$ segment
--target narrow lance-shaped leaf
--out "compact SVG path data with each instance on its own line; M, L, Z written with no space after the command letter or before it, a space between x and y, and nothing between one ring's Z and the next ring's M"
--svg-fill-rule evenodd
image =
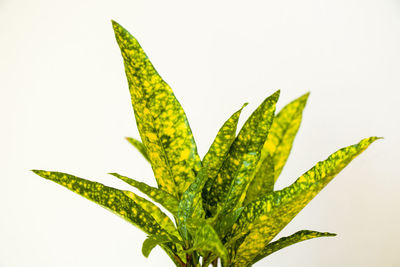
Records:
M178 213L178 228L182 236L185 240L189 239L188 231L186 223L187 223L188 219L192 218L193 214L195 214L197 208L202 208L201 203L202 199L201 198L201 193L204 186L208 178L207 173L207 165L204 165L198 174L195 181L188 188L183 195L181 201L179 202ZM197 214L202 214L198 210Z
M299 242L315 238L322 237L332 237L337 235L333 233L324 232L320 232L307 230L303 230L295 233L287 237L283 237L274 242L272 242L265 247L261 252L261 253L256 256L252 262L252 264L253 264L264 258L269 255L279 250Z
M138 140L135 139L130 137L126 137L126 140L136 148L143 156L149 163L150 161L148 154L146 150L146 148L143 144L143 143Z
M276 115L270 128L267 140L263 146L261 156L256 168L255 175L246 193L246 197L244 203L246 204L257 198L259 196L273 191L274 184L281 172L286 162L292 147L293 142L300 125L302 117L302 113L308 99L309 93L307 93L287 105Z
M169 236L165 235L152 235L154 236L150 236L143 242L142 249L142 254L147 258L155 246L160 245L166 243L170 243L175 242Z
M259 163L256 168L255 175L250 184L247 190L245 199L244 204L246 204L254 200L260 196L268 193L273 191L274 187L274 164L273 159L269 154L260 159Z
M224 212L229 213L243 201L244 192L253 176L253 173L258 161L262 147L266 140L274 115L276 102L278 101L280 91L279 90L264 101L252 114L246 122L233 143L230 149L228 156L225 161L212 186L207 198L207 203L212 206L216 206L218 202L223 202Z
M234 263L240 266L247 264L252 261L269 242L302 210L312 198L320 192L340 171L379 137L371 137L362 140L357 144L343 148L334 153L325 160L318 163L312 168L300 177L290 186L283 189L261 197L250 203L245 207L237 222L233 228L236 238L248 233L242 244L238 248Z
M44 178L55 182L84 197L100 205L118 215L139 228L148 234L158 234L165 233L165 231L155 219L143 208L137 203L126 195L123 191L110 187L104 185L100 183L87 180L71 175L65 173L40 170L31 170L36 174Z
M207 174L208 178L205 185L202 193L203 195L203 199L206 198L209 193L209 191L216 176L227 156L230 148L232 144L236 137L237 126L241 112L245 106L247 106L246 102L241 108L241 109L234 113L223 125L219 130L210 148L205 156L203 160L203 165L207 165L208 169ZM206 207L208 211L211 208ZM206 203L202 203L206 206Z
M164 207L175 216L177 216L177 213L179 202L176 198L167 192L161 189L153 187L150 186L145 183L137 181L131 178L121 175L117 173L109 173L112 175L122 180L132 186L138 189L142 192L148 196L153 200L160 204Z
M126 76L128 81L131 98L136 120L140 135L149 157L158 184L160 188L179 198L194 180L197 172L201 169L201 162L197 152L197 148L185 114L181 106L175 97L171 89L168 85L159 75L135 38L119 24L113 21L113 25L115 36L121 50L122 56L124 60Z
M303 110L307 102L310 93L307 93L285 106L278 114L275 118L269 132L268 138L263 147L263 152L272 156L274 164L274 180L276 181L282 170L287 160L291 150L293 142L297 133L301 123Z

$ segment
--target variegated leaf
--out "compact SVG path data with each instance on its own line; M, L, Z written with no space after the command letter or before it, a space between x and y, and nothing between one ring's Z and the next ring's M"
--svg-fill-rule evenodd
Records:
M253 176L253 172L257 164L263 144L265 143L274 115L276 102L278 101L280 90L269 97L257 108L246 122L233 143L230 149L229 153L220 170L211 188L210 192L207 196L207 203L211 206L215 206L219 203L223 203L225 213L229 213L244 200L244 192Z
M203 223L205 224L199 225L198 229L194 237L193 246L191 249L187 250L187 252L196 251L196 250L204 252L210 252L215 255L226 261L228 260L228 253L226 249L219 238L213 227L207 223Z
M244 204L246 204L252 201L261 196L273 191L274 187L274 164L273 159L269 154L261 158L256 168L254 177L250 183L246 193Z
M175 236L178 237L180 236L174 224L168 216L159 208L153 203L137 195L132 192L125 190L122 192L126 195L141 207L154 218L154 219L167 233Z
M243 207L241 207L229 213L222 216L216 220L215 225L214 227L216 231L221 238L225 236L231 229L231 228L237 220L243 210Z
M236 132L237 126L242 109L248 104L246 102L242 107L242 108L233 114L223 125L219 130L210 148L207 153L203 159L203 165L208 165L208 179L206 185L204 189L204 194L208 194L213 181L222 165L228 153L232 143L236 137Z
M175 97L171 89L168 85L159 75L137 41L130 33L113 20L113 25L115 36L121 50L122 56L124 60L126 76L128 81L131 98L136 120L140 135L149 157L158 184L160 188L179 198L194 180L201 167L201 162L197 152L197 148L185 114L181 106Z
M151 235L153 236L149 236L143 243L142 248L142 254L147 258L154 247L158 245L162 246L162 244L169 243L175 243L183 245L183 243L179 240L170 236L166 235Z
M337 235L333 233L324 232L320 232L307 230L303 230L295 233L289 236L285 237L283 237L274 242L272 242L265 247L261 252L261 253L256 256L252 262L252 264L253 264L264 258L269 255L279 250L299 242L319 237L332 237Z
M150 161L150 160L146 150L146 148L143 144L143 143L136 139L129 137L124 138L135 147L143 156L149 163Z
M201 201L202 203L201 194L202 190L208 178L207 173L208 173L206 164L200 171L197 176L195 181L188 188L183 195L181 201L179 202L178 213L178 228L182 236L185 240L189 239L188 231L186 223L187 223L187 220L193 217L193 213L194 214L202 215L202 211L197 209L202 209Z
M233 229L235 234L234 240L247 233L247 235L243 242L239 247L234 262L240 266L247 264L253 260L267 244L303 209L312 198L316 195L348 164L358 155L363 151L373 142L379 138L371 137L362 140L357 144L343 148L334 153L325 160L318 163L312 168L296 180L292 185L261 197L248 204L244 209Z
M31 170L36 174L44 178L55 182L80 195L100 205L118 215L139 228L148 234L153 235L166 233L164 229L147 210L140 206L140 204L130 198L121 190L106 186L100 183L87 180L71 175L65 173L40 170Z
M271 155L273 159L274 169L274 180L276 181L282 170L286 162L291 150L293 142L297 133L301 123L303 110L307 102L310 93L307 93L296 99L284 107L276 116L270 129L268 137L262 149L262 154Z
M175 216L177 216L177 214L179 202L176 198L167 192L161 189L153 187L150 186L145 183L137 181L131 178L121 175L117 173L108 173L122 180L132 186L138 189L145 194L151 198L151 199L160 204L164 207Z

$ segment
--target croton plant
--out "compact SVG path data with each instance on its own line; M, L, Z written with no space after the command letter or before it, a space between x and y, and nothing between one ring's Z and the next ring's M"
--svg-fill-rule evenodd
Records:
M186 116L170 87L159 75L135 38L119 24L112 21L114 32L123 57L135 117L141 140L126 138L142 154L152 167L157 185L153 187L121 174L109 173L145 194L149 198L144 198L128 190L121 190L65 173L41 170L33 170L37 175L55 182L117 214L146 233L149 237L143 242L142 251L146 258L155 246L160 246L177 266L217 266L219 261L223 266L250 266L276 251L298 242L318 237L335 236L331 233L303 230L286 237L273 241L279 232L348 164L379 137L364 138L359 143L340 149L304 173L292 184L280 190L274 190L274 186L286 162L301 121L303 111L309 94L305 94L287 105L275 115L275 108L279 95L279 91L266 98L247 120L237 135L236 133L239 116L246 103L222 125L206 155L201 160ZM164 213L154 202L164 207L170 214Z

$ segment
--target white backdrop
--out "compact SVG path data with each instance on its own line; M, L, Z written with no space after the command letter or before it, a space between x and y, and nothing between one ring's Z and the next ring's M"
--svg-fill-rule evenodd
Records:
M42 169L62 171L122 188L129 188L105 173L115 171L155 185L151 168L122 137L129 136L138 137L120 53L114 38L110 20L115 19L136 36L163 78L171 85L187 114L201 154L205 154L218 129L227 117L245 102L251 102L243 113L241 123L262 100L277 89L282 90L278 108L307 91L311 93L302 124L289 160L278 183L278 188L288 185L317 162L338 149L372 135L384 136L353 162L297 216L279 236L284 236L303 229L336 232L338 237L310 240L277 252L255 266L393 267L400 266L398 243L400 239L399 162L400 110L398 102L400 86L400 0L276 1L158 1L152 0L108 1L0 0L0 116L1 120L0 249L0 267L173 266L158 247L146 260L141 254L141 244L145 237L142 232L104 209L56 184L36 176L29 169Z

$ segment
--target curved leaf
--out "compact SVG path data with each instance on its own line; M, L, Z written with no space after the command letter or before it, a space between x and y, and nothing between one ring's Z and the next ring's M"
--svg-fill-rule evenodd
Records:
M324 161L319 162L312 168L296 180L292 185L261 197L250 203L245 207L237 222L233 228L235 235L234 239L247 234L243 242L239 247L234 262L239 265L244 265L252 261L260 252L264 247L268 243L307 205L310 200L322 190L340 171L373 142L379 138L371 137L362 140L357 144L347 147L341 149L331 155Z
M130 198L121 190L106 186L100 183L87 180L71 175L65 173L40 170L32 170L33 172L42 177L57 183L82 196L100 205L118 215L139 228L148 234L161 234L166 232L163 228L147 210L142 207L135 201Z
M224 208L224 212L229 213L243 201L244 192L253 176L253 172L257 164L263 144L265 143L274 115L276 102L278 101L280 91L277 91L263 102L252 114L246 122L233 143L230 149L228 156L224 162L221 169L216 178L207 197L207 203L211 206L215 206L222 201Z
M161 189L153 187L150 186L145 183L137 181L131 178L121 175L117 173L108 173L122 180L132 186L138 189L142 192L148 196L153 200L160 204L164 207L175 216L177 216L177 213L179 202L176 198L167 192Z
M155 246L160 245L167 243L177 243L181 244L181 242L180 241L170 237L171 236L163 235L154 235L150 236L143 242L142 247L142 254L147 258Z
M201 167L201 162L197 152L197 148L185 114L181 106L175 97L171 89L168 85L159 75L153 66L136 39L126 30L116 22L112 21L116 39L119 45L124 62L131 98L136 120L140 135L149 157L158 184L160 188L175 196L180 197L194 180Z
M146 150L146 148L143 144L143 143L136 139L129 137L124 138L135 147L143 156L149 163L150 161L150 160Z
M332 237L337 235L333 233L324 232L320 232L307 230L303 230L295 233L287 237L283 237L278 240L267 245L261 252L261 253L256 256L252 262L252 264L253 264L264 258L269 255L279 250L299 242L319 237Z

